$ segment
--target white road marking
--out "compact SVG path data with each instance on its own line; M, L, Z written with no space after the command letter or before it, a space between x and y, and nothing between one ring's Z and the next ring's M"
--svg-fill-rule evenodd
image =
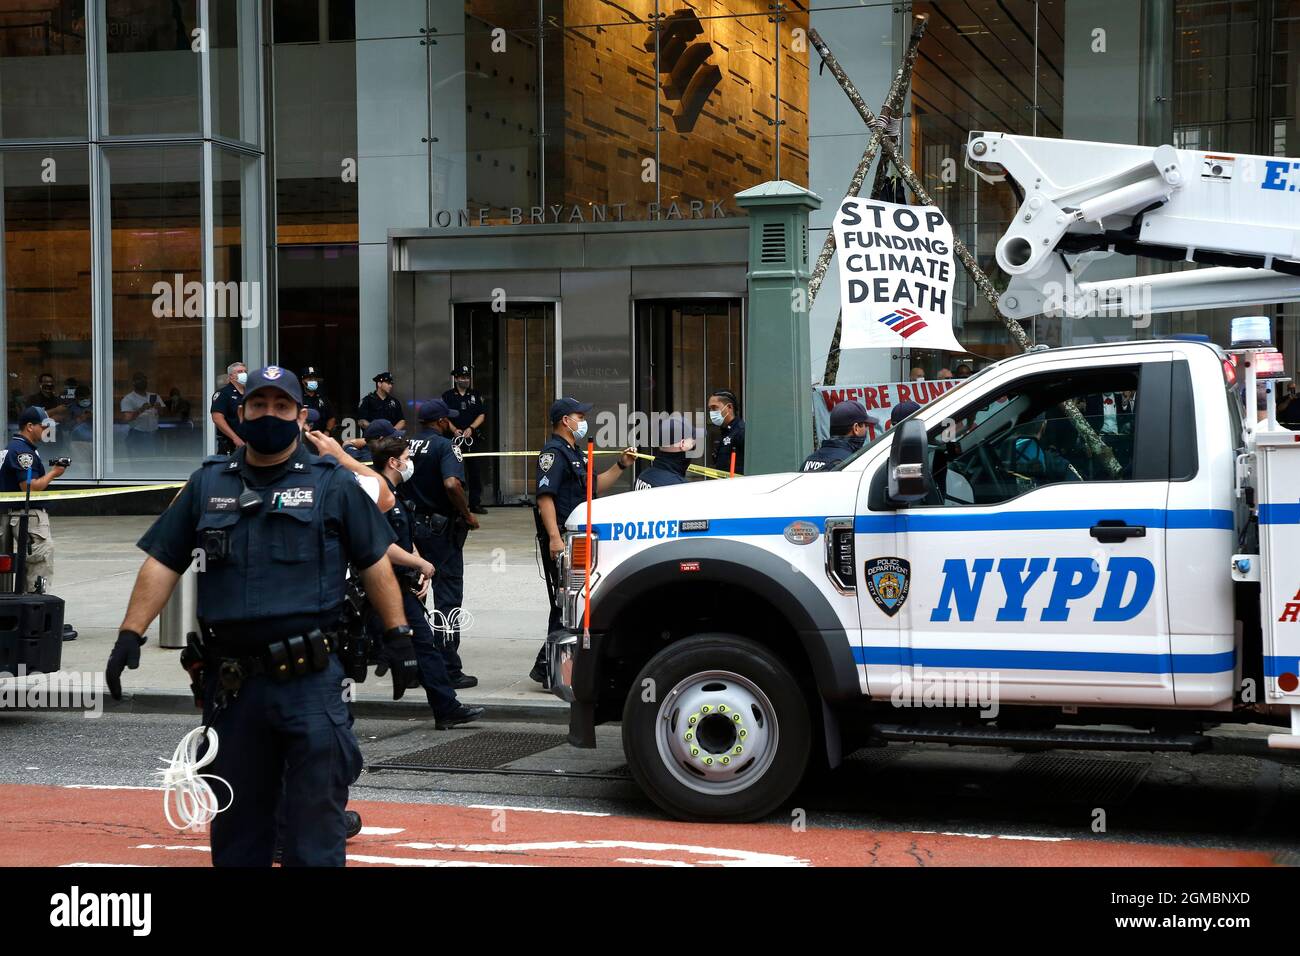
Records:
M379 856L356 854L347 854L347 860L352 862L411 867L463 867L488 868L530 866L527 864L497 863L470 861L458 861L423 858Z
M1014 835L936 831L908 831L908 832L921 835L938 835L971 838L976 839L995 839L1013 841L1053 842L1071 842L1073 838L1025 835Z
M603 849L625 849L655 852L678 852L692 855L690 860L674 860L666 857L659 865L713 865L725 867L770 866L805 867L811 865L808 860L785 855L738 849L720 848L691 845L618 840L562 840L541 842L496 844L410 843L397 845L407 848L423 850L455 850L467 852L500 853L525 853L531 851Z
M363 826L360 831L360 835L377 836L395 835L404 832L405 828L375 827L367 826Z
M158 791L163 789L159 787L143 786L91 785L93 784L79 784L75 785L63 785L64 789L106 790L110 791L115 790L120 790L127 791L131 790Z
M143 844L132 847L136 849L149 850L158 849L172 851L192 851L210 853L211 849L210 846L196 845L163 845Z
M521 812L528 812L548 814L573 815L589 817L609 817L609 813L600 812L528 807L520 807L500 805L469 805L469 809L503 810Z

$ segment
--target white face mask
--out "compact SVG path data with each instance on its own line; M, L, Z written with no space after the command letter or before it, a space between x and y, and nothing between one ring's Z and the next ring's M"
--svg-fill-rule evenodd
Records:
M246 372L241 372L236 374L236 380L239 385L245 385L248 377Z
M409 482L413 477L415 469L414 463L408 459L399 467L399 473L403 482Z
M579 441L583 439L587 433L588 427L586 419L578 421L575 425L571 425L570 428L574 438Z
M724 423L723 413L719 410L714 409L709 411L709 416L711 423L715 426L722 426Z

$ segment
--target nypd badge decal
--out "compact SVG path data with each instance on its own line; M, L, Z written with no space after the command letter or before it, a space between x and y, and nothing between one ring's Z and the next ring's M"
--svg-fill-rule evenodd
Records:
M908 595L910 583L910 563L904 559L893 557L881 557L867 561L865 568L865 578L868 591L876 605L889 617L893 617L904 604Z
M550 470L554 462L554 452L543 452L539 458L539 467L541 471L546 472Z

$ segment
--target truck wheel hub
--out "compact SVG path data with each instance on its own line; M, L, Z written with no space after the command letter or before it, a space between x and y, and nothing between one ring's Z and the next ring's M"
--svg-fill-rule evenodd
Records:
M770 765L776 751L777 725L772 705L764 692L748 679L730 672L714 671L690 676L674 687L661 703L657 723L658 752L666 767L679 781L694 790L719 795L743 790L757 780Z

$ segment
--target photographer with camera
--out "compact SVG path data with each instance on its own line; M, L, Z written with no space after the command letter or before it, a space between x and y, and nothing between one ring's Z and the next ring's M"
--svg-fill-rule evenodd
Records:
M45 417L37 407L28 407L20 415L17 433L0 456L0 492L44 492L52 481L64 474L71 463L67 458L52 458L48 472L37 447L45 437ZM16 583L16 589L33 592L37 577L43 578L46 594L53 591L53 549L48 512L42 508L29 511L27 552L24 581ZM19 530L22 509L20 502L10 502L0 533L4 553L15 554L19 545Z
M424 601L435 573L433 565L419 555L414 546L412 534L412 515L400 501L384 513L398 540L389 547L387 556L396 573L401 590L405 615L413 631L412 639L419 667L419 684L423 685L439 731L476 720L483 715L483 708L464 705L458 701L425 610ZM395 493L398 484L411 478L414 473L410 445L399 433L370 441L368 445L373 467ZM377 634L378 619L371 610L368 625Z

